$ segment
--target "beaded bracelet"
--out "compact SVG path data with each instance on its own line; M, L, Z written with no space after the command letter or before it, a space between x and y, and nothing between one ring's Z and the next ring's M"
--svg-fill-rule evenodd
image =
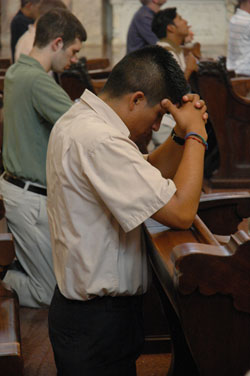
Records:
M194 136L198 142L197 138L201 140L201 142L204 146L207 151L208 149L208 144L203 137L198 134L194 132L190 132L185 136L185 140L187 140L190 136Z
M195 140L204 146L207 151L206 147L203 142L199 139L195 137L190 136L186 138L186 140L191 139Z

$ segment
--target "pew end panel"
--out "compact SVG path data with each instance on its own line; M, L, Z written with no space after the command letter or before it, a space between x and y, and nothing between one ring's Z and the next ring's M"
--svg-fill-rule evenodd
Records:
M250 369L249 349L250 333L250 281L249 277L250 263L250 239L239 246L236 251L231 253L219 248L217 255L209 251L209 247L205 246L207 252L196 250L194 246L189 244L176 247L172 252L175 259L175 285L178 309L184 332L201 375L243 375ZM182 253L175 257L179 249Z
M217 235L214 237L221 243L225 244L230 242L230 235L238 231L239 225L244 218L250 217L250 193L246 192L224 192L220 193L202 194L199 206L198 213L202 220L212 233ZM167 321L172 307L168 307L167 320L165 318L162 300L164 300L164 294L160 293L161 289L153 272L153 277L151 285L148 292L144 298L144 312L145 334L145 345L143 351L145 353L162 353L171 352L171 339L169 326ZM182 232L177 231L176 236L183 242L187 241L185 232L185 239ZM230 248L236 249L239 243L234 241L232 236ZM156 231L158 227L163 228L156 222L153 221ZM192 235L188 240L191 242L194 241ZM153 228L151 225L151 232L153 232ZM160 237L157 235L158 242ZM174 247L175 243L169 248Z
M186 231L175 231L167 228L152 220L147 223L145 228L148 250L151 264L157 282L157 286L169 325L172 342L172 360L171 369L168 375L182 375L187 373L204 376L213 375L217 376L226 375L233 376L243 374L250 368L249 348L250 334L249 294L250 240L246 233L237 232L229 240L227 244L221 244L206 227L201 220L197 217L191 229ZM242 338L242 332L246 333L246 337ZM242 287L246 292L242 296Z

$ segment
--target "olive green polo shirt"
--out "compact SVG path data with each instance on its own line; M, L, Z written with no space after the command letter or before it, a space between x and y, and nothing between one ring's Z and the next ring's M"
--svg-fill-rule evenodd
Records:
M21 55L18 61L8 69L4 83L4 127L3 150L3 162L5 170L17 177L44 185L46 185L46 157L48 141L51 129L55 123L71 106L72 102L67 94L44 69L36 59L26 55Z

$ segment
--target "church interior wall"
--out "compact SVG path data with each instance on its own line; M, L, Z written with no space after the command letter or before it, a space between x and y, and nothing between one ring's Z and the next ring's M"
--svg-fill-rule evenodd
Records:
M133 15L140 6L139 0L63 0L83 24L87 30L88 38L84 48L94 57L95 51L99 51L97 54L103 53L103 46L105 41L110 43L111 50L115 51L120 58L125 52L127 30ZM202 47L202 52L211 57L226 54L226 49L228 33L228 22L233 13L234 5L237 0L168 0L164 7L177 7L178 11L183 17L187 19L195 35L194 40L200 42ZM20 0L1 0L1 54L6 56L10 54L9 43L10 45L10 22L20 6Z

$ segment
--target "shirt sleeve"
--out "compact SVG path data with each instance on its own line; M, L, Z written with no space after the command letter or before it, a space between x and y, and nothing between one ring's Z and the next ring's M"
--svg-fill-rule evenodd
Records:
M163 178L159 170L155 168L148 162L145 159L133 142L128 139L120 137L109 137L100 143L93 149L88 154L83 164L84 170L97 193L122 227L125 232L130 231L138 226L151 216L168 202L175 193L176 188L172 180Z
M51 124L52 127L58 119L71 107L73 103L68 95L55 81L49 74L45 73L38 76L34 81L32 88L32 102L34 107L41 117Z

